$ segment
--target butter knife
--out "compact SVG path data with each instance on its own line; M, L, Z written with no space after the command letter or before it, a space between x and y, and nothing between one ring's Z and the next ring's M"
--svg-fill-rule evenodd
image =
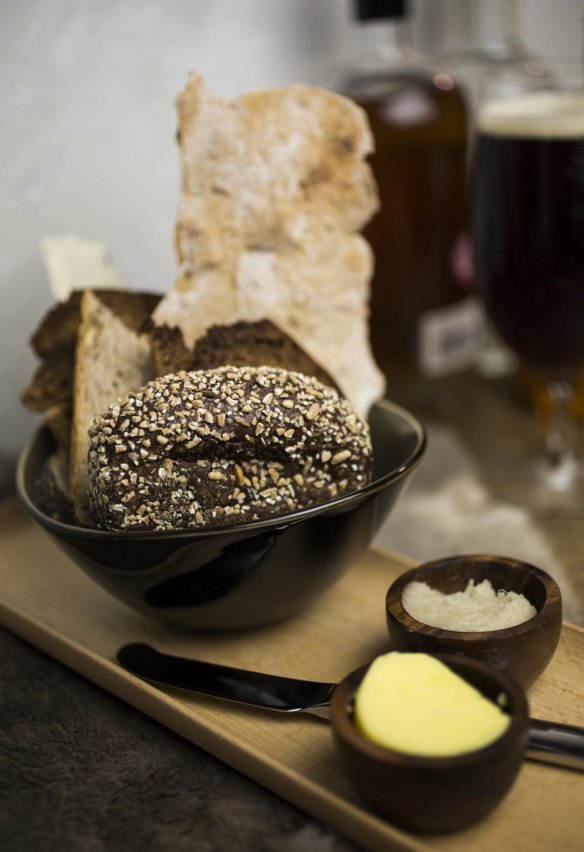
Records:
M120 648L116 659L122 667L134 675L153 684L218 698L250 706L287 713L307 713L325 718L329 717L330 701L337 684L291 678L240 669L162 653L144 643L131 643ZM584 728L531 718L526 758L584 772Z

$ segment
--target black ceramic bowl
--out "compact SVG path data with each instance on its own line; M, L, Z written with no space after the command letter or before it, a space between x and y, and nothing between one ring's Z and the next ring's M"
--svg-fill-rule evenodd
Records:
M35 486L52 450L52 440L46 429L40 429L21 453L17 473L17 491L29 514L44 527L75 564L108 591L128 605L155 618L196 629L225 630L259 626L298 614L345 571L349 564L366 549L425 451L425 432L415 418L406 411L385 400L373 406L370 419L374 458L373 480L366 488L322 505L275 518L221 528L170 532L112 532L79 527L50 518L40 506Z
M551 576L538 567L513 558L484 554L454 556L423 564L402 574L389 588L386 599L386 618L392 649L461 655L481 661L507 672L526 690L535 681L551 661L559 641L562 624L562 602L560 589ZM418 620L406 611L402 602L402 592L408 584L416 579L446 594L464 590L470 579L478 583L487 578L495 588L522 593L537 610L537 614L527 621L512 627L480 632L456 631L429 626Z
M363 736L354 724L353 713L354 696L368 668L364 666L342 680L332 696L331 719L334 736L348 775L356 790L378 813L407 830L423 833L446 833L460 830L480 821L501 802L512 786L521 766L527 745L529 723L527 701L521 688L504 673L475 660L445 655L434 655L491 701L496 702L502 694L505 698L505 709L511 718L509 726L501 736L486 746L464 754L448 757L429 757L410 755L380 746Z

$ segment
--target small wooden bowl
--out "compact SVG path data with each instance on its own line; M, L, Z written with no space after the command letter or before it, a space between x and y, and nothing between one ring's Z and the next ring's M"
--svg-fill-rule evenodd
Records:
M344 678L334 691L331 707L331 720L335 739L348 776L359 795L379 813L393 823L411 831L423 833L446 833L463 829L481 820L500 803L510 789L522 764L527 743L529 722L526 697L520 687L505 674L486 665L469 659L444 655L434 655L494 702L503 692L511 721L509 727L497 740L478 750L451 757L424 757L405 754L381 746L365 738L355 726L353 719L353 701L355 693L368 668L364 666Z
M389 588L386 599L386 619L392 649L460 655L484 662L511 675L524 689L528 688L544 670L552 658L560 637L562 622L562 608L561 593L557 583L544 571L530 564L510 558L488 555L466 555L447 558L423 564L401 575ZM527 621L512 627L484 632L466 632L441 629L420 622L405 610L402 603L402 592L410 582L417 580L448 594L464 590L470 578L476 582L489 579L494 588L522 593L537 610L537 614Z

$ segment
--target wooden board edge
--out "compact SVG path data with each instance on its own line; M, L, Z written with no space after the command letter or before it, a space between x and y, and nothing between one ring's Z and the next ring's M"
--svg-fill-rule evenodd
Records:
M356 805L346 801L320 785L305 778L296 771L282 766L272 759L260 758L250 749L229 740L220 729L213 729L209 723L202 724L186 712L180 701L170 694L156 688L126 672L117 665L76 642L61 635L51 628L33 620L21 611L7 607L0 602L0 625L80 675L248 777L315 819L326 824L370 852L428 852L430 847L419 843L415 838Z

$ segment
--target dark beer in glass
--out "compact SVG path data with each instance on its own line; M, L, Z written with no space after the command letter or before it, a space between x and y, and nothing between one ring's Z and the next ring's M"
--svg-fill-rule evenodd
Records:
M517 500L532 508L555 513L584 514L584 469L576 451L576 427L571 416L572 385L584 366L584 92L557 89L490 101L479 111L474 151L472 189L472 220L475 280L494 328L525 365L541 375L551 405L543 457L538 461L532 456L521 457L522 447L516 447L516 456L505 462L513 478Z
M475 244L474 262L477 284L492 322L502 337L526 364L557 376L577 371L584 362L584 97L551 94L530 96L484 112L476 141L473 226Z

